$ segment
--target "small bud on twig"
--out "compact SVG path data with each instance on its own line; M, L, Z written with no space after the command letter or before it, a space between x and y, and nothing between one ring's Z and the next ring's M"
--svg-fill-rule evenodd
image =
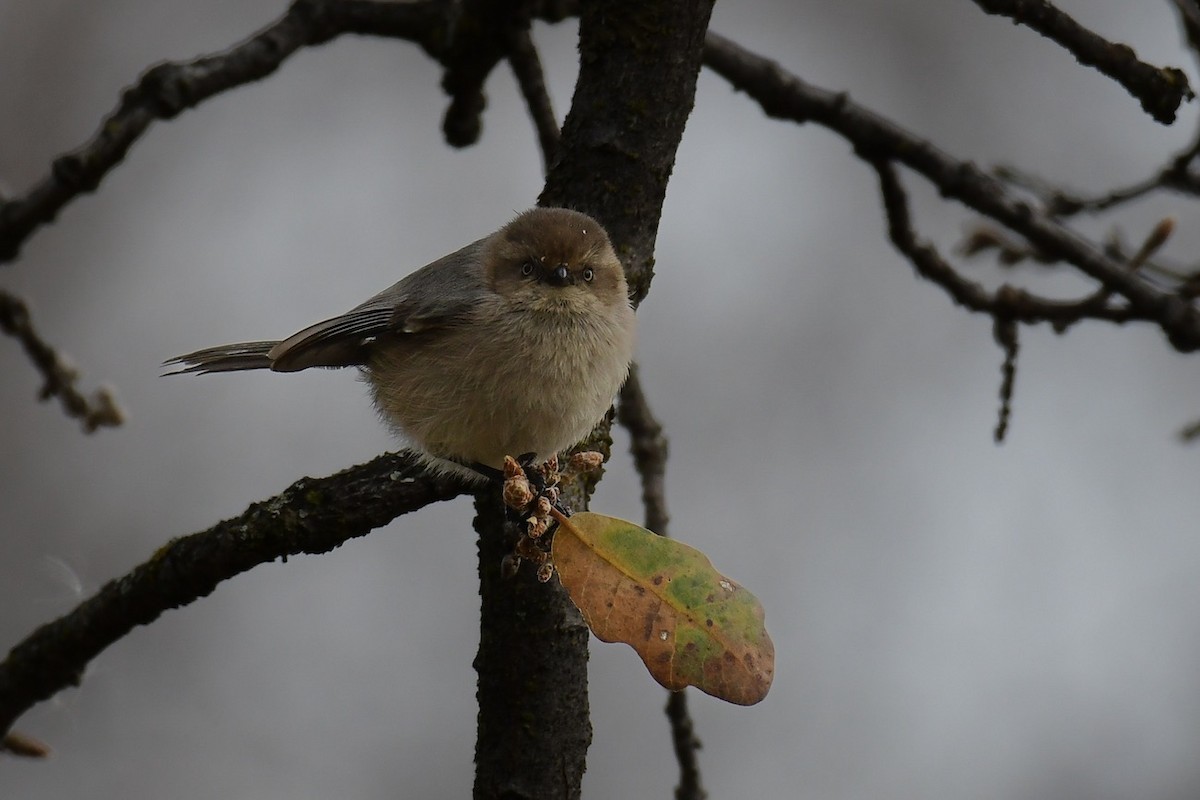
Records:
M579 473L588 474L594 472L602 466L604 458L601 453L593 451L585 451L572 454L569 459L567 471L573 473Z

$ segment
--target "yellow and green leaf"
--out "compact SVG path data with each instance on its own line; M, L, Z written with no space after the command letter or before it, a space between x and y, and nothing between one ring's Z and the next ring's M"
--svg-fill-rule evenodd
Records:
M764 611L758 600L746 589L715 570L705 554L678 541L656 535L632 522L584 511L561 523L553 541L552 556L562 584L595 635L603 641L628 643L638 653L654 678L667 689L680 690L689 685L734 704L749 705L763 700L771 685L774 668L774 647L764 627Z

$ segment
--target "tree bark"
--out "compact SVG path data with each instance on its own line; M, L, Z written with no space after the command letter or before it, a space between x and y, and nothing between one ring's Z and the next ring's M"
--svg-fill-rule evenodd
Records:
M538 203L548 206L568 206L593 215L605 225L626 268L635 304L647 295L652 276L654 244L667 185L694 95L712 3L708 0L677 2L634 0L582 3L580 27L580 71L560 146ZM591 731L586 679L588 634L580 616L556 581L539 585L528 568L510 581L500 577L500 561L511 548L503 531L503 512L497 495L482 496L477 503L482 604L480 648L475 663L479 678L475 797L499 800L579 798ZM591 485L565 487L564 500L575 509L585 508ZM594 434L587 447L608 451L608 420Z

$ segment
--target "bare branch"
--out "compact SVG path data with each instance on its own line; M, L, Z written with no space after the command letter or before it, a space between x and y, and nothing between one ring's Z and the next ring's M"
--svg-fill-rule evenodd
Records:
M1099 319L1119 324L1141 318L1128 306L1112 305L1110 291L1102 289L1076 301L1059 301L1036 296L1022 289L1003 285L993 295L980 285L965 278L939 254L936 248L918 238L912 223L907 195L893 165L887 161L876 161L871 163L878 173L890 239L896 247L915 267L919 275L941 286L955 302L972 311L1028 324L1047 322L1059 333L1085 319Z
M642 483L642 499L645 510L645 527L663 536L669 535L667 529L669 518L666 505L664 479L669 446L661 425L649 405L640 380L640 369L635 363L618 397L617 420L631 434L631 452ZM702 800L708 796L702 785L697 755L702 742L696 737L688 708L686 692L671 692L665 709L670 725L673 747L680 769L680 782L675 791L676 800Z
M1195 441L1200 438L1200 419L1189 423L1180 430L1178 434L1181 441L1188 443Z
M0 264L14 260L31 232L53 221L64 206L80 195L95 191L106 174L123 160L131 147L156 120L167 120L231 88L261 80L274 72L285 60L302 47L317 46L345 34L359 34L413 41L440 63L454 63L450 46L452 25L460 18L457 0L295 0L282 17L247 40L223 52L191 60L161 63L143 74L136 85L125 91L118 106L104 119L95 135L79 148L56 159L49 174L23 196L0 201ZM525 28L531 17L557 22L576 12L576 3L564 0L525 0L519 4ZM474 70L471 78L452 79L457 103L470 106L468 85L473 81L478 93L487 74ZM461 28L455 41L466 51L474 39L464 39ZM487 41L499 41L492 31L480 31ZM477 112L483 110L480 95ZM498 54L487 70L499 60Z
M1200 55L1200 4L1195 0L1173 0L1173 3L1180 15L1181 23L1184 29L1185 39L1189 46L1195 54Z
M686 691L670 692L665 710L671 727L672 741L677 760L680 766L680 782L675 791L675 800L704 800L709 796L702 785L698 765L697 752L703 745L694 733L694 724L688 709Z
M1016 373L1016 364L1019 347L1018 327L1014 318L996 315L993 328L993 336L1004 352L1005 356L1002 365L1002 381L999 393L1000 405L997 424L994 430L994 439L997 444L1002 443L1006 436L1011 416L1012 404Z
M1089 195L1064 189L1044 179L1010 165L1001 165L992 170L998 178L1033 193L1045 207L1046 213L1054 217L1068 217L1081 213L1097 213L1112 209L1158 190L1169 190L1192 196L1200 195L1200 176L1191 166L1200 153L1200 134L1193 142L1175 155L1152 175L1127 185L1096 195Z
M1194 96L1183 71L1172 67L1161 68L1139 61L1134 50L1125 44L1110 42L1081 25L1047 0L972 0L987 14L1004 16L1027 26L1064 47L1083 65L1093 67L1122 85L1156 121L1166 124L1174 122L1179 105L1184 99L1191 100Z
M1185 353L1200 349L1200 313L1185 299L1147 283L1094 245L1049 215L1038 212L999 181L969 162L960 161L877 114L852 102L847 95L813 87L787 72L776 63L748 51L729 40L710 32L706 40L705 63L759 102L769 116L803 122L815 122L838 133L852 143L858 155L869 162L894 160L905 164L933 183L945 195L998 221L1027 239L1047 256L1070 262L1109 290L1124 297L1129 308L1091 310L1087 316L1122 321L1133 319L1152 321L1162 329L1175 349ZM971 292L967 282L950 280L945 284L962 303Z
M494 67L510 50L514 41L522 31L527 31L534 6L532 0L463 0L455 5L456 13L450 29L449 45L442 59L447 68L441 84L452 100L443 120L443 131L448 143L455 147L465 147L477 142L482 129L482 113L487 103L482 87Z
M543 159L544 171L548 172L555 158L560 137L560 131L545 83L543 71L530 31L526 29L518 33L514 38L508 57L536 130Z
M557 154L538 201L540 205L573 207L602 221L626 269L634 302L644 297L652 277L654 244L671 169L695 95L705 33L712 8L711 0L608 0L580 4L579 73ZM477 797L540 798L577 798L591 732L586 686L587 634L577 611L556 582L526 587L519 579L502 582L501 563L504 554L494 547L503 529L498 513L490 508L475 520L480 535L481 639L475 665L480 681L475 793ZM593 475L563 489L564 503L584 509ZM586 449L604 451L610 443L607 420L585 442ZM531 708L538 710L539 724L530 726L521 721ZM646 31L653 31L653 46L647 46ZM646 108L659 108L663 112L647 115Z
M1046 213L1056 217L1068 217L1082 212L1093 213L1105 211L1139 198L1164 187L1165 171L1161 171L1139 181L1093 196L1067 190L1055 185L1044 179L1011 165L1003 164L994 168L993 173L1000 179L1033 193L1045 207Z
M19 298L0 288L0 329L19 340L27 355L41 373L45 382L40 392L40 399L58 398L63 409L70 416L81 420L85 432L91 433L100 427L116 427L124 422L124 414L110 388L100 386L89 399L76 388L78 373L61 354L40 337L33 325L28 306Z
M631 451L636 469L642 481L642 501L646 511L645 527L666 537L669 519L665 498L664 477L669 445L661 424L654 415L645 396L640 379L640 369L636 363L631 366L629 375L618 396L617 411L618 422L629 431L631 438Z
M418 0L402 3L361 0L296 0L281 18L247 40L223 52L188 61L165 62L146 71L135 85L124 92L119 104L102 123L94 136L79 148L55 160L50 173L23 196L0 202L0 263L15 259L28 236L36 229L54 220L61 209L78 195L94 191L109 171L123 160L129 150L155 120L167 120L228 89L262 79L272 73L300 47L319 45L345 33L366 33L415 41L437 58L447 23L449 0Z
M238 517L223 521L204 531L173 540L126 576L112 581L66 615L37 629L0 661L0 732L7 732L15 720L30 707L65 688L79 684L86 664L137 626L149 624L167 610L184 606L211 593L221 582L259 565L298 554L327 552L400 516L438 501L451 499L469 491L457 478L429 475L414 454L404 452L382 456L325 478L301 478L278 496L252 505Z

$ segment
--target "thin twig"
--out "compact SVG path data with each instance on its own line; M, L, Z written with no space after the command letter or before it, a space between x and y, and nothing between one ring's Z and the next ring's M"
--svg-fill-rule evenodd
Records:
M642 484L642 499L645 510L645 528L666 537L669 517L666 505L664 479L669 446L661 425L650 407L640 380L640 368L634 363L618 397L617 420L631 435L631 453ZM701 800L708 796L702 785L698 757L701 741L697 738L687 703L687 694L683 691L670 693L665 710L669 721L674 751L680 768L680 781L675 792L676 800Z
M116 427L124 422L125 417L111 388L102 386L89 398L76 387L78 373L60 353L41 338L34 327L29 310L24 301L0 288L0 329L20 341L27 355L45 379L39 396L43 401L56 396L68 416L81 420L85 432L91 433L100 427Z
M1152 175L1129 184L1095 195L1068 190L1012 165L1001 165L994 168L992 173L998 178L1033 193L1043 205L1047 214L1053 217L1066 218L1081 213L1099 213L1113 209L1159 190L1165 190L1193 196L1200 195L1200 176L1191 166L1200 153L1200 130L1197 135L1187 147L1178 152Z
M535 127L543 160L544 171L548 172L555 158L560 138L560 131L546 85L540 59L529 30L525 28L514 37L508 58Z
M645 527L666 537L669 518L666 506L664 480L669 445L661 424L654 415L645 396L640 379L640 369L636 363L631 365L629 375L618 396L617 409L617 420L631 435L631 453L642 484L642 501L646 511Z
M1144 110L1160 123L1173 123L1179 106L1184 99L1191 100L1194 96L1183 71L1172 67L1160 68L1140 61L1130 46L1108 41L1080 24L1047 0L973 0L985 13L1004 16L1027 26L1064 47L1083 65L1092 67L1116 81L1141 103Z
M1191 303L1173 293L1163 291L1142 280L1089 241L1050 216L1037 211L1000 182L971 163L958 160L879 115L851 101L848 96L811 86L775 64L710 31L706 38L705 63L758 102L769 116L803 122L815 122L845 137L864 161L894 160L905 164L933 183L945 197L952 198L1019 233L1047 255L1071 263L1111 291L1124 297L1128 307L1100 309L1088 316L1124 321L1134 319L1153 321L1164 331L1173 347L1183 353L1200 349L1200 313ZM966 291L969 282L952 281L948 282Z
M1015 320L1006 316L997 316L994 321L993 336L1004 352L1004 360L1002 364L1002 381L999 393L1000 404L997 423L994 432L994 440L998 445L1004 441L1008 430L1012 411L1012 402L1015 383L1017 358L1019 347L1018 326Z
M301 478L276 497L251 505L242 515L219 523L207 530L170 541L145 562L120 579L113 580L66 615L37 629L15 647L0 664L0 733L7 732L15 720L30 707L65 688L79 684L87 663L138 625L149 624L167 610L184 606L211 593L219 583L259 565L300 553L325 553L406 513L469 492L461 482L451 477L429 475L416 455L406 452L385 455L325 478Z
M1185 40L1195 55L1200 56L1200 4L1195 0L1173 0L1173 3L1180 15L1181 24L1184 30Z
M1130 271L1140 271L1170 281L1169 289L1182 296L1183 286L1195 277L1195 270L1152 259L1173 232L1176 224L1174 217L1164 217L1150 231L1139 250L1130 257L1117 229L1111 231L1105 244L1105 251L1110 257L1124 262ZM960 254L969 258L985 252L994 251L999 265L1006 267L1013 267L1027 260L1043 265L1056 265L1060 260L1048 256L1025 242L1019 241L1002 230L985 223L979 223L967 229L967 234L957 248Z
M680 781L675 790L675 800L704 800L709 795L702 785L698 762L698 752L702 746L701 740L696 736L687 703L688 694L684 691L669 692L665 711L670 724L673 747L680 769Z
M1187 424L1179 431L1178 435L1182 442L1189 443L1200 439L1200 420L1196 420Z
M1166 169L1133 183L1096 195L1086 195L1080 192L1074 192L1055 185L1044 179L1012 165L1004 164L995 167L992 172L998 179L1027 190L1036 196L1045 208L1047 214L1056 217L1069 217L1081 213L1096 213L1106 211L1142 197L1152 192L1166 187Z
M1083 319L1099 319L1119 324L1143 318L1128 305L1112 305L1110 292L1103 288L1078 300L1062 301L1039 297L1019 288L1005 285L992 294L979 284L965 278L930 244L919 239L913 226L908 198L893 164L887 161L876 161L871 163L878 173L882 199L887 220L889 237L898 250L911 262L919 275L942 287L956 302L971 311L992 316L1010 317L1016 321L1028 324L1046 322L1060 333Z
M132 146L156 120L166 120L232 88L266 78L300 48L320 45L344 34L364 34L415 42L440 63L451 61L450 31L458 15L459 4L453 0L412 0L400 3L386 0L295 0L283 16L240 44L224 51L186 61L164 62L146 71L135 85L125 91L119 104L102 122L93 137L73 151L55 159L49 174L23 195L0 201L0 263L13 261L32 232L54 220L63 207L82 194L95 191L105 176L123 160ZM573 11L573 5L560 0L533 2L526 15L557 22ZM481 86L484 77L475 70L470 78Z
M447 47L442 59L446 67L441 86L450 96L450 103L443 120L443 131L447 142L455 147L466 147L477 142L482 130L482 113L486 106L484 83L496 65L511 49L512 43L521 31L527 31L535 6L531 0L462 0L456 4Z

